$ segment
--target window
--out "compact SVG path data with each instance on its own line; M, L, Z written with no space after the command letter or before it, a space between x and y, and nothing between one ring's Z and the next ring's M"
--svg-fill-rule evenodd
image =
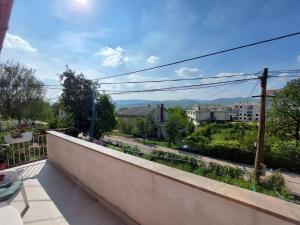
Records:
M245 120L246 120L245 116L244 119Z
M246 116L246 114L243 115Z
M258 116L258 114L255 115Z
M239 107L242 108L242 106Z

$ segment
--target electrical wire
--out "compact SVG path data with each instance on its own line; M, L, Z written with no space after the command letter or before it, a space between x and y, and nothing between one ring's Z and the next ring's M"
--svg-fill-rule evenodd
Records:
M98 80L101 80L110 78L124 76L137 73L143 72L156 69L165 67L173 65L178 64L185 62L192 61L198 59L205 58L211 56L220 54L237 50L262 44L286 38L298 35L300 35L300 32L294 32L296 33L292 33L285 35L279 36L261 41L256 42L238 46L236 47L231 48L218 51L202 55L177 61L165 64L160 65L158 66L150 67L129 72L119 74L115 75L108 76L100 78L96 79Z
M215 82L206 83L190 85L177 86L160 88L152 89L141 90L125 91L121 91L115 92L115 90L100 90L98 91L110 92L114 92L109 94L119 94L130 93L147 92L166 91L182 90L191 89L208 86L212 86L216 85L220 86L230 83L241 82L253 80L258 79L258 77L253 77L255 78L249 78L234 80L225 81Z
M102 82L99 84L104 85L123 84L132 84L149 83L156 83L169 82L186 81L203 80L208 79L212 79L229 78L233 77L246 76L255 75L259 73L259 72L257 73L248 73L236 74L220 76L204 77L188 78L172 79L154 80L136 81L115 82Z

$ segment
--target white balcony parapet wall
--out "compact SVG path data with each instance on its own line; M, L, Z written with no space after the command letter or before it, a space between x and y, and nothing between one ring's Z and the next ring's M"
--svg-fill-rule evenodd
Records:
M172 168L110 149L56 132L52 131L47 133L48 156L49 161L57 165L98 195L139 224L148 225L206 225L210 224L217 225L252 225L256 224L271 225L300 224L300 206L292 203L216 181Z

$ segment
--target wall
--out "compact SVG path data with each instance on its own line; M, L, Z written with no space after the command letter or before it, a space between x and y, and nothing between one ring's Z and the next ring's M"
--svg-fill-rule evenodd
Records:
M48 149L48 157L50 161L62 168L114 206L140 224L151 225L230 225L252 225L256 224L277 225L300 224L300 206L271 197L256 193L172 168L132 156L107 148L62 134L52 131L47 133Z

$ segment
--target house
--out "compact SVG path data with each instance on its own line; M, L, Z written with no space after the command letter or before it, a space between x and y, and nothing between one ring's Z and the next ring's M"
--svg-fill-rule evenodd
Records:
M186 113L192 123L197 126L202 124L204 122L214 122L223 123L230 120L230 118L229 107L225 106L217 105L196 105L191 108L193 109L186 110Z
M166 136L165 122L168 118L168 113L163 104L159 105L161 106L152 106L150 105L142 107L131 107L126 109L120 110L117 113L118 118L122 118L125 121L133 120L142 117L149 115L152 117L157 128L157 137L159 138L163 137L164 139Z

